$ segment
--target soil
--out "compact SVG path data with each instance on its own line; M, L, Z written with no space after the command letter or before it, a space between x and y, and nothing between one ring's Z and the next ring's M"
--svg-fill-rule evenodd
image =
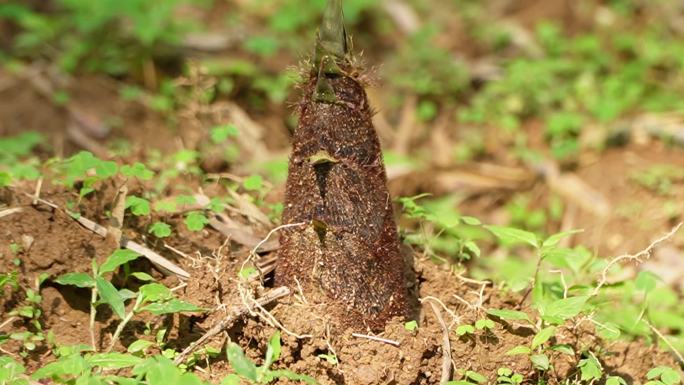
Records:
M430 301L441 301L435 306L448 325L472 323L485 317L484 308L515 308L521 297L494 289L488 283L480 296L481 284L462 280L447 267L422 258L406 248L403 253L413 262L417 295L425 300L416 309L417 329L410 331L405 328L403 320L393 319L378 336L394 342L399 346L351 335L358 327L346 329L336 326L324 308L327 304L312 307L317 299L295 294L267 307L271 315L282 324L283 354L276 366L314 377L322 384L435 384L439 382L443 357L441 328ZM10 190L3 203L22 208L21 212L0 219L0 271L7 271L15 257L9 247L11 243L25 244L18 255L23 283L28 286L41 274L46 273L52 278L69 271L88 271L91 259L101 260L114 250L113 241L98 236L83 227L65 213L40 204L34 206L24 192L31 191L31 185ZM155 325L170 325L166 343L172 347L182 348L201 335L223 317L221 303L229 306L241 303L236 275L248 253L242 248L228 244L211 229L201 233L184 233L167 240L190 256L174 260L192 274L187 286L175 292L183 299L215 311L206 316L143 317L127 327L117 349L121 350L137 339L152 338L145 335L145 321ZM532 380L536 372L526 356L505 354L513 347L530 343L534 333L527 327L493 318L496 322L493 330L462 337L449 333L452 360L457 373L470 370L483 374L494 382L497 368L508 367ZM642 341L607 343L595 336L592 324L581 317L571 326L558 330L556 343L570 344L578 355L590 346L601 355L606 372L623 376L630 383L638 383L649 369L657 365L677 365L670 355ZM41 321L55 336L57 344L88 343L89 337L87 332L89 291L52 284L49 279L39 292L43 296ZM246 354L258 363L263 359L268 339L276 330L271 319L253 315L233 324L228 333L229 338L246 349ZM101 223L106 222L102 208L107 206L112 196L105 191L83 201L84 215ZM103 347L107 345L117 320L105 307L101 307L97 320L97 342ZM557 351L552 359L556 364L551 377L559 381L573 375L579 356L565 356ZM199 374L209 380L217 381L232 370L220 357ZM48 185L41 198L61 206L70 198L70 194ZM181 283L176 277L165 277L143 260L134 266L135 270L148 271L171 288ZM31 371L45 362L37 357L47 352L43 345L25 360ZM23 300L10 295L0 296L0 307L4 312ZM322 358L323 354L336 354L340 364L334 365ZM2 348L15 354L20 348L19 343L7 343ZM210 345L221 348L227 337L217 337ZM144 241L138 229L130 228L128 234ZM13 331L29 327L16 320L12 325ZM264 284L272 287L272 276L266 276ZM268 290L255 283L254 291ZM162 253L172 260L175 255Z

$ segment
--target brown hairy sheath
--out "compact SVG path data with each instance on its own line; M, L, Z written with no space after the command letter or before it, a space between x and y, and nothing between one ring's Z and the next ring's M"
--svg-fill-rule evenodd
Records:
M290 159L282 224L304 222L308 225L284 229L281 234L281 244L276 271L276 283L297 289L299 282L305 295L312 294L319 301L327 302L338 322L350 327L381 329L390 318L409 315L409 305L404 275L404 261L400 253L398 238L379 141L371 120L372 114L365 91L347 52L348 41L342 23L341 0L329 2L318 37L312 68L302 86L302 99L299 104L299 123L293 135L293 147Z

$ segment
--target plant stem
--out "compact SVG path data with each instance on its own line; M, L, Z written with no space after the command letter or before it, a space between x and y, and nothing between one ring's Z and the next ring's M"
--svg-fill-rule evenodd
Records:
M113 335L109 346L105 352L110 352L114 347L121 333L127 324L132 318L138 310L139 307L142 303L142 294L138 294L133 308L124 318L119 324L116 329Z
M96 308L95 304L97 299L97 289L94 285L91 291L90 311L89 328L91 341L94 351L98 350L95 339L95 326L96 312Z

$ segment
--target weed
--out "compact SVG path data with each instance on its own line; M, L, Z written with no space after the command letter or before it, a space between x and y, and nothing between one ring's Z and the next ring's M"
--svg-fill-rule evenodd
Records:
M642 170L632 172L629 179L649 190L662 195L672 195L672 190L678 182L679 183L684 182L684 170L683 168L671 165L664 164L662 165L654 165Z
M502 367L497 370L497 384L502 385L508 384L511 385L519 385L524 381L524 377L519 373L515 373L509 368Z
M105 304L109 306L121 321L117 326L108 349L111 350L126 325L135 314L146 311L157 315L184 312L197 312L203 310L196 306L176 299L168 288L158 283L151 283L141 286L137 294L126 289L117 290L111 282L105 278L105 274L111 273L130 262L136 259L141 255L129 250L120 249L112 253L100 266L92 260L92 274L80 273L68 273L56 278L55 282L64 285L70 285L91 290L90 313L90 331L92 347L96 350L95 337L95 319L98 305ZM148 274L133 273L132 276L144 281L152 279ZM134 299L133 308L126 314L125 300Z
M0 19L6 19L16 24L19 28L12 47L14 55L31 59L45 55L67 72L83 70L119 75L134 72L145 66L145 62L162 53L161 48L176 45L184 32L192 27L187 20L177 18L177 9L188 2L181 0L147 2L139 0L84 2L71 0L58 0L56 6L58 11L52 14L41 13L30 6L16 1L4 2L0 7Z
M272 364L279 359L281 351L280 333L276 332L269 340L266 354L263 365L258 366L246 357L239 345L232 343L226 348L227 357L236 375L229 375L222 383L228 385L239 385L241 377L253 384L265 384L280 378L295 381L304 382L308 384L316 384L317 382L309 376L298 374L288 370L278 369L271 369Z

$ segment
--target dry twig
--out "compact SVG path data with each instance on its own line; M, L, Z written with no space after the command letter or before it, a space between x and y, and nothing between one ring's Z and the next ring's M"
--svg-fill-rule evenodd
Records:
M659 338L663 340L665 344L669 347L676 356L682 365L684 365L684 357L681 352L679 352L665 336L656 328L651 324L647 322L646 321L647 324L650 328Z
M400 343L397 341L383 338L375 336L356 333L354 333L350 334L354 337L367 339L370 340L388 344L398 347L400 346Z
M15 208L10 208L0 211L0 218L1 218L12 215L18 213L20 213L23 209L20 207L13 207Z
M120 246L138 253L144 256L164 272L168 271L184 279L188 279L190 275L189 273L180 267L149 248L138 243L122 237L121 239ZM87 229L106 239L109 231L104 227L89 219L83 216L78 216L76 217L69 215ZM43 199L38 199L38 202L45 204L55 209L60 209L58 205L47 201ZM30 197L34 198L31 194L25 194Z
M440 384L448 382L451 378L452 372L452 360L450 343L449 334L449 330L443 319L440 311L436 304L432 301L430 301L430 305L442 329L443 333L442 348L443 352L442 369L442 373L440 381Z
M600 280L591 295L592 296L596 296L603 285L605 285L607 281L607 276L610 269L619 262L626 260L631 260L640 263L649 258L654 248L661 243L670 239L684 224L684 222L681 222L673 228L665 235L653 241L649 246L635 254L625 254L617 257L611 260L602 271Z
M192 343L177 356L174 362L177 365L183 362L186 357L194 351L208 342L212 338L219 334L233 323L237 319L251 312L251 307L243 305L233 307L229 314L217 324L210 329L202 336L197 340ZM261 297L255 300L255 303L263 306L285 296L290 295L290 290L286 287L279 287L268 292Z

